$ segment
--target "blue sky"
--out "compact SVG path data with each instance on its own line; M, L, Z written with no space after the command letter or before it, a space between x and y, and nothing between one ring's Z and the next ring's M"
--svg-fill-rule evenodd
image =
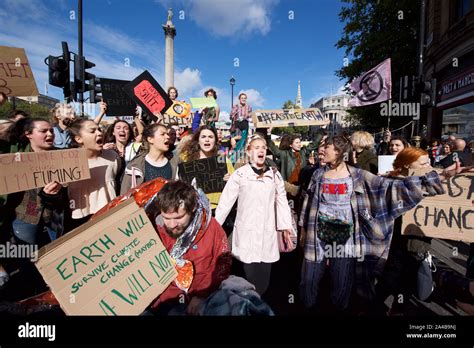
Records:
M339 22L338 14L342 5L338 0L136 0L132 1L106 0L83 0L84 16L84 53L87 59L97 64L91 71L100 77L123 79L132 79L146 69L164 86L164 35L162 27L166 20L168 7L172 7L174 12L173 21L177 30L174 44L175 52L175 83L183 99L200 96L205 89L212 87L218 91L218 101L225 116L230 107L230 77L234 76L236 80L234 96L244 90L249 96L249 102L256 109L279 109L285 101L296 97L297 83L301 81L303 105L307 107L321 97L341 89L345 82L338 79L333 72L343 65L344 52L334 47L341 34L344 24ZM77 0L0 0L0 45L25 48L40 92L44 94L47 81L47 67L43 61L46 56L61 54L61 41L68 41L70 51L77 52L77 11ZM62 90L49 85L48 90L50 96L61 98ZM234 66L235 57L239 59L239 67ZM295 19L289 19L291 10Z

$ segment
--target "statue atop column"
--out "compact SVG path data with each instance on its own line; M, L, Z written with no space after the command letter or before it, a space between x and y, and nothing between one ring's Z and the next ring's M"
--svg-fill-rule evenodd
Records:
M165 24L162 26L165 32L165 36L166 35L173 37L176 35L176 31L175 27L172 22L173 12L172 8L169 8L168 10L168 14L166 24Z

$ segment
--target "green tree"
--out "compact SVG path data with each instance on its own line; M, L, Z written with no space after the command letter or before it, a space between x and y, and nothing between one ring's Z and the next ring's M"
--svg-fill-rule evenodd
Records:
M50 111L48 107L35 103L21 102L16 101L16 110L22 110L28 114L32 117L37 117L42 118L49 119L50 115ZM0 119L4 119L8 117L13 111L13 104L9 101L4 104L0 106Z
M283 104L282 109L287 109L298 108L300 107L296 105L290 100L288 100Z
M392 62L392 99L398 102L398 91L396 87L401 76L408 75L415 75L417 64L418 28L419 24L419 2L410 0L342 0L346 3L339 13L339 18L345 25L341 38L336 44L336 48L344 48L348 63L335 73L341 78L350 81L372 68L384 60L390 57ZM374 131L387 126L387 117L380 116L380 104L375 104L371 106L354 108L349 111L348 121L356 128L363 128L369 131ZM409 118L399 117L391 117L390 122L390 128L396 128L409 122Z

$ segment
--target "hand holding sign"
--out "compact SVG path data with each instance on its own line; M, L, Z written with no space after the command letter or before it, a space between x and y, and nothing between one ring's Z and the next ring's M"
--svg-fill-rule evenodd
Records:
M100 114L105 114L107 110L107 103L103 101L101 101L99 105L100 105Z
M54 195L58 193L62 187L62 185L55 181L50 183L49 183L43 188L43 192L48 195Z
M443 181L449 178L461 173L463 171L463 167L462 169L461 166L459 159L456 159L455 166L453 169L446 169L439 175L441 180Z

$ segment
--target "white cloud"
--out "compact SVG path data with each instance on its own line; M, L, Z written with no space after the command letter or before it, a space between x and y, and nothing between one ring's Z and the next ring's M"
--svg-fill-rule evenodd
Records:
M194 69L187 67L181 71L175 72L174 77L175 83L174 83L178 90L180 95L181 96L189 98L190 97L197 97L198 90L202 88L201 73L198 69Z
M44 62L45 57L49 55L58 55L62 54L61 41L68 41L70 51L77 51L77 27L69 18L69 9L76 7L67 0L45 1L21 0L3 0L6 11L0 11L0 20L2 27L0 34L0 45L25 48L40 93L45 93L45 86L48 82L48 69ZM164 40L152 41L133 36L124 31L95 22L88 21L84 27L84 52L87 60L94 62L96 66L89 71L100 77L130 80L139 75L144 70L148 70L163 86L164 82ZM204 91L211 87L217 91L219 103L223 117L227 117L231 106L230 89L227 85L222 88L206 83L203 79L202 72L197 68L186 65L183 69L175 64L175 84L183 98L197 97L202 96ZM264 2L253 8L249 1L236 1L241 5L245 2L251 9L253 18L269 13L258 8L267 8L274 0ZM62 98L62 89L48 85L49 95L53 97ZM257 91L254 105L260 105L263 99ZM198 11L203 5L193 1L191 7ZM25 13L30 13L28 23L25 27ZM226 12L222 6L216 4L222 13ZM125 63L126 57L130 59L128 67ZM208 6L213 7L212 1L207 1ZM216 8L213 13L218 16ZM237 98L234 94L234 101L237 102ZM254 94L250 90L249 97ZM71 62L71 72L74 66ZM179 11L175 11L176 17Z
M126 58L135 57L151 62L156 66L164 64L164 43L147 40L141 40L130 36L125 33L109 27L89 22L84 26L86 33L85 37L88 37L93 47L100 47L102 52L106 51L111 53L115 53L119 55L122 61Z
M3 14L7 16L11 13L22 13L22 19L25 23L29 20L38 20L45 19L52 13L42 2L35 0L5 0L3 4L1 5ZM3 23L1 27L4 27Z
M336 95L341 95L346 94L348 93L344 90L349 84L345 85L343 85L339 87L336 93L338 94Z
M166 8L176 6L181 6L190 18L199 26L216 36L221 37L247 36L250 34L258 34L265 35L271 30L271 11L280 0L261 0L257 1L251 0L230 0L226 1L220 0L190 0L186 1L182 0L155 0ZM175 10L175 13L179 12Z
M228 121L230 120L230 116L229 112L225 111L222 111L220 112L219 121Z
M343 95L348 94L344 91L345 85L341 85L340 88L339 86L335 92L334 89L328 88L325 92L321 92L316 94L310 99L310 103L308 104L312 104L316 102L320 99L324 97L329 97L333 95Z
M247 90L241 90L237 95L237 96L241 93L245 93L247 96L247 103L253 107L253 108L258 107L263 107L265 100L258 90L253 89L249 89Z
M56 3L26 0L16 1L9 0L5 4L6 13L1 10L0 17L2 28L0 35L0 45L25 48L40 94L45 92L44 86L48 81L48 69L44 62L45 57L49 55L58 55L62 54L61 41L67 41L69 45L69 50L77 53L77 25L71 25L67 4L60 0ZM99 77L122 79L133 79L145 70L149 70L156 79L161 82L164 58L164 42L146 41L132 37L123 32L98 24L87 22L84 28L85 37L84 46L84 53L87 59L97 65L89 71ZM48 89L51 96L62 98L61 89L49 85ZM24 13L36 12L35 16L31 16L26 28ZM71 74L73 75L73 63L71 63ZM126 57L129 64L126 64Z

